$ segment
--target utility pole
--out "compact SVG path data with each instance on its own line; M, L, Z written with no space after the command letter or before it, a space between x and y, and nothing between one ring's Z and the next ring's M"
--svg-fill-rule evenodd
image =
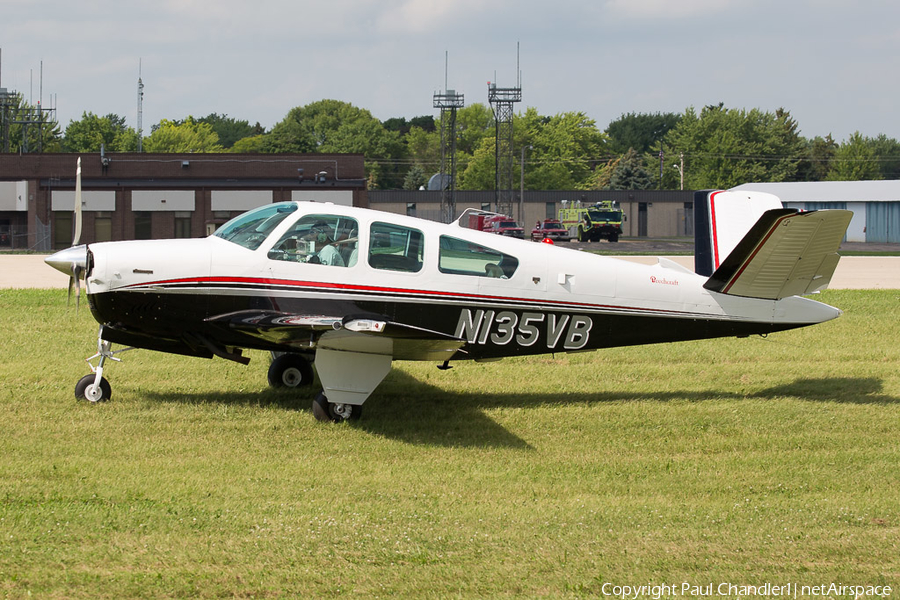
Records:
M526 149L533 149L533 146L529 145L530 146L523 146L521 150L520 181L519 211L518 218L519 216L519 221L525 228L524 199L524 175L525 155Z
M664 154L663 149L662 142L660 142L659 161L659 180L658 189L662 189L663 170L664 160Z

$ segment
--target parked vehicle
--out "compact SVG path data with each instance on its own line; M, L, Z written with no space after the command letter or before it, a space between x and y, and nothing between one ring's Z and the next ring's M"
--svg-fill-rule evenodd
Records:
M539 242L545 239L549 239L555 241L567 241L571 239L568 231L557 219L546 219L542 222L538 222L531 233L531 240Z
M587 206L581 206L581 202L577 202L571 207L565 207L565 200L564 207L559 210L559 220L566 229L571 237L580 241L598 241L603 238L611 242L617 242L619 237L622 233L622 222L627 220L615 201L603 201Z

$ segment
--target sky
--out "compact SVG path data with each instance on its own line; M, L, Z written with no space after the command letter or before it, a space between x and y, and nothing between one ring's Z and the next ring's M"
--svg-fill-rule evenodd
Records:
M55 109L62 128L86 112L118 115L137 128L137 78L144 84L142 125L146 136L158 121L219 114L271 128L293 108L324 99L337 99L368 110L378 119L434 115L433 94L448 88L464 95L465 104L488 103L488 81L503 87L523 87L516 113L533 106L541 116L582 111L602 130L625 113L678 113L721 102L728 108L790 111L805 138L830 135L839 143L854 133L900 139L897 99L900 95L900 4L894 0L413 0L157 0L151 3L126 0L0 0L0 86Z

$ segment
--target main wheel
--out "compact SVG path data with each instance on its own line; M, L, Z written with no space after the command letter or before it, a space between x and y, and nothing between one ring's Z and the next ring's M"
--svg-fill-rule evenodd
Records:
M313 413L316 419L323 422L333 422L337 423L349 420L358 420L361 415L362 405L341 404L329 402L323 392L314 399L312 407Z
M313 371L308 361L300 355L294 354L284 354L277 357L271 364L268 371L268 382L273 387L281 387L294 388L302 386L309 385L313 382Z
M105 378L101 378L99 385L95 385L96 374L89 374L80 379L75 387L75 397L79 400L85 399L92 402L108 401L111 397L111 387L109 383Z

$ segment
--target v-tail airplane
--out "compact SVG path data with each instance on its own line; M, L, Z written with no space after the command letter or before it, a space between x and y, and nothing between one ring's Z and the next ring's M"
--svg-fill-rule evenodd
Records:
M271 351L275 357L267 373L271 386L311 387L317 374L321 389L312 404L316 419L336 422L360 417L361 407L398 360L433 361L442 369L462 360L489 361L504 357L593 350L621 346L771 333L825 322L842 314L838 309L805 297L827 287L839 259L837 251L853 214L844 210L799 211L784 208L775 196L754 192L714 191L696 194L696 247L694 272L662 257L649 266L554 245L503 237L466 228L467 214L450 225L362 208L311 202L286 202L264 205L232 219L208 238L94 243L74 246L45 259L48 264L70 275L76 287L83 278L90 310L99 324L97 366L76 384L75 396L95 402L111 398L111 387L104 375L109 360L119 360L114 345L206 358L219 357L247 364L243 349Z

